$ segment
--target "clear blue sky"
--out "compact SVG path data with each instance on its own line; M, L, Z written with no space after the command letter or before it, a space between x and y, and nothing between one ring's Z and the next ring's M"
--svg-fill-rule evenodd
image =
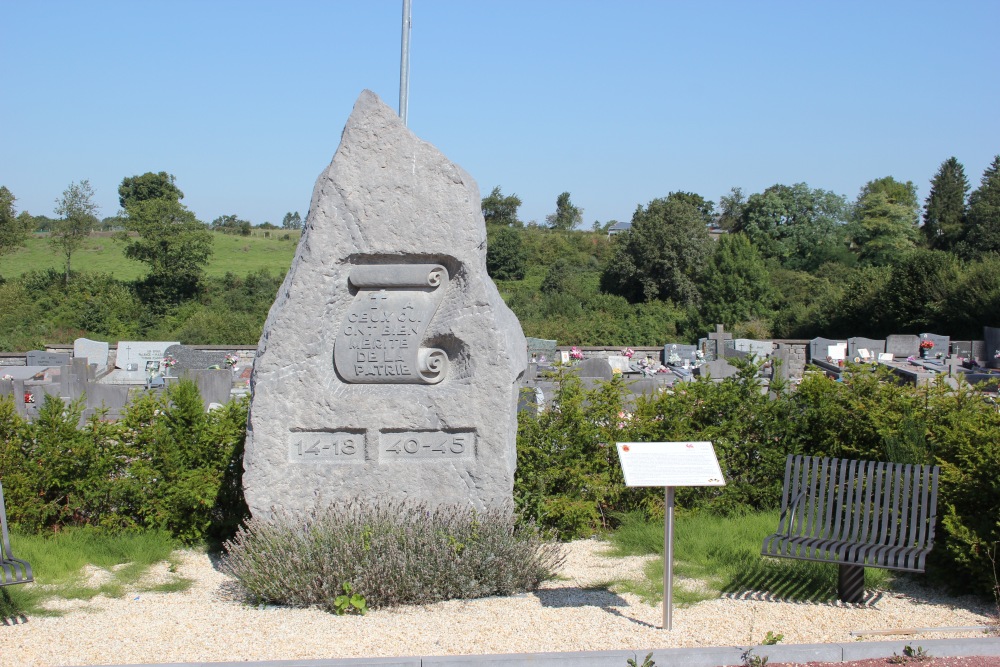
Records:
M495 185L522 198L521 219L542 222L563 190L584 210L584 222L630 219L637 205L682 189L716 200L735 185L754 193L774 184L802 182L854 198L866 180L889 175L916 183L922 201L941 162L953 155L964 165L973 189L1000 146L1000 2L863 2L761 1L413 0L409 127L473 175L485 196ZM52 216L53 203L70 182L89 178L104 216L117 213L117 186L125 176L161 170L174 174L189 206L206 223L224 213L279 224L286 211L306 213L314 181L331 159L357 95L368 87L395 109L398 103L402 1L397 0L92 2L39 0L4 2L0 56L5 92L0 110L0 183L15 193L17 209Z

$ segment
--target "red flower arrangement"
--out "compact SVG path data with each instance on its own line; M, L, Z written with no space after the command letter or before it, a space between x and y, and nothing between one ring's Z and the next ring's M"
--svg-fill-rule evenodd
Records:
M921 349L928 350L934 347L934 342L928 339L920 340L919 346Z

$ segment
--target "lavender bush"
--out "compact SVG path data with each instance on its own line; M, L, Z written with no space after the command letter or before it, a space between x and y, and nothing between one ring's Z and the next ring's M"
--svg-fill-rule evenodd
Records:
M250 599L302 607L316 606L332 612L345 583L366 600L369 608L428 603L450 599L504 595L535 589L541 581L550 578L562 561L559 544L543 536L533 523L519 524L508 507L478 512L466 507L448 506L432 509L422 504L390 502L374 505L352 502L315 510L304 518L277 511L273 519L251 519L226 545L223 569L233 576Z

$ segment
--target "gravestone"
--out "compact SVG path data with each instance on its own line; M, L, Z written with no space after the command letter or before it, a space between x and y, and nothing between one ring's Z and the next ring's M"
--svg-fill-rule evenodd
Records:
M149 367L151 362L160 363L166 355L166 350L172 346L179 346L180 342L120 341L117 346L116 367L123 370L134 370L143 371Z
M70 363L70 355L66 353L52 353L44 351L33 350L26 353L26 366L59 367Z
M694 371L700 376L708 376L715 380L724 379L735 376L738 372L738 369L723 359L704 363Z
M682 366L686 360L689 366L694 364L697 360L696 353L698 346L689 344L669 343L664 346L663 361L664 364Z
M923 333L919 335L920 341L927 340L932 341L933 345L927 352L927 356L933 358L939 354L943 357L948 357L950 350L950 337L931 333Z
M919 356L919 337L914 335L889 335L886 340L886 352L892 354L895 359L905 359L911 356Z
M960 358L964 360L972 358L972 341L958 341L952 340L950 346L950 352L951 356Z
M172 345L165 350L165 355L173 358L178 362L173 368L171 374L180 377L184 371L209 369L215 365L219 369L227 369L226 358L227 350L198 350L192 347L184 345Z
M1000 328L990 327L986 326L984 329L984 360L986 368L1000 368Z
M97 364L96 372L100 375L108 369L109 349L109 344L105 342L89 340L85 338L78 338L74 342L73 358L86 358L88 364Z
M557 347L557 340L552 340L526 337L528 358L539 363L554 363L558 360Z
M847 355L848 359L852 360L856 358L863 362L876 360L879 353L885 352L886 342L884 339L874 339L863 337L853 337L848 339ZM866 350L869 356L866 360L861 353L861 350Z
M622 373L629 372L631 367L631 360L629 357L622 355L610 355L607 359L608 364L611 368L613 373L616 370Z
M595 357L586 359L573 366L573 370L582 378L597 378L605 380L612 380L614 373L608 359L604 358Z
M189 379L195 382L203 401L206 412L212 403L226 404L231 398L232 380L232 374L230 370L194 369L184 369L176 377Z
M754 355L757 359L762 359L770 355L774 349L774 344L770 341L763 341L752 339L742 339L733 339L734 350Z
M979 362L986 362L986 348L985 341L979 340L973 340L971 346L971 358Z
M727 346L731 351L732 334L724 331L724 325L716 325L716 331L707 335L708 340L714 342L714 345L709 344L713 349L714 354L716 359L722 359L727 353Z
M504 303L486 271L486 233L478 187L468 174L407 129L394 111L366 90L355 105L330 166L318 178L296 255L266 321L255 360L244 464L244 496L253 515L268 515L273 507L299 513L336 501L421 501L430 505L509 506L512 501L519 381L527 366L526 343L518 321Z
M818 337L811 340L809 344L810 361L825 361L829 358L836 360L839 350L843 348L843 354L840 358L846 358L847 341L841 340L827 339L822 337Z

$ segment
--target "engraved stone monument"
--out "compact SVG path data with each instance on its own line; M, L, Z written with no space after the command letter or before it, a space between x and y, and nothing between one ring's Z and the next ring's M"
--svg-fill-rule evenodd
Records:
M266 321L254 365L245 457L244 490L252 514L267 514L275 507L298 512L335 501L419 500L431 505L460 504L480 508L511 502L516 459L515 442L519 380L527 366L526 343L518 321L503 302L485 270L486 236L478 188L470 176L412 133L372 92L364 91L351 114L332 162L316 183L306 224L292 265Z

